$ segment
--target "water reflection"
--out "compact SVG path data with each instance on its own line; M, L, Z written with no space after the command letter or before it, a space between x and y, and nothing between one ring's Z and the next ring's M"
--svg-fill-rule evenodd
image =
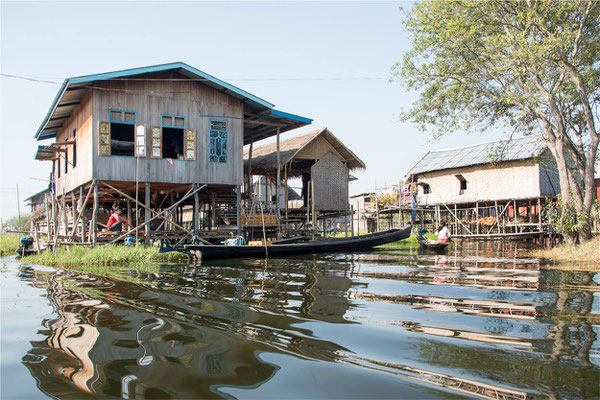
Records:
M53 316L42 321L44 340L31 341L31 348L22 359L44 393L55 398L115 397L128 398L174 398L301 397L305 398L392 397L452 398L465 395L494 399L555 398L598 398L599 394L598 289L594 272L545 271L537 260L521 259L504 250L479 246L476 257L472 248L449 255L419 255L413 252L307 257L265 261L243 260L184 266L164 266L148 271L126 269L105 274L71 270L43 271L36 267L21 266L18 279L43 290L53 309ZM291 387L284 377L291 368L298 387Z

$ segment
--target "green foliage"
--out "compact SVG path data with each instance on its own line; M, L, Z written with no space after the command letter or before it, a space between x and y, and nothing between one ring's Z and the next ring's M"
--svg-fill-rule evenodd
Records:
M21 230L26 230L29 228L27 224L30 216L29 214L25 214L20 217L16 216L9 219L2 224L1 231L4 232L8 230L12 230L16 231Z
M594 167L600 138L596 126L600 102L600 3L592 0L573 1L461 0L430 0L416 3L405 16L404 24L411 37L411 48L393 68L394 77L409 90L419 91L419 100L401 114L404 120L415 123L421 130L439 136L458 130L484 130L495 124L523 134L541 133L556 160L562 193L573 197L577 208L589 216L593 189ZM589 226L576 223L579 228L589 233Z
M102 265L121 265L133 263L158 262L186 262L189 260L186 254L177 252L159 253L157 247L128 247L120 245L110 245L105 247L98 246L93 248L88 248L81 246L73 246L69 248L60 248L54 253L47 250L41 253L28 256L23 259L27 262L50 266Z
M377 196L377 202L379 207L384 207L394 206L398 204L398 194L399 193L396 192L392 193L383 193Z
M382 249L389 250L398 249L415 248L420 246L417 240L417 235L413 234L409 238L401 240L396 242L390 243L376 247L378 249ZM436 240L437 236L432 233L425 233L425 237L432 240Z
M20 245L19 241L21 237L17 234L0 234L0 256L15 255L17 250Z
M548 201L544 207L544 211L548 220L556 231L564 235L575 235L580 231L582 227L589 223L589 215L583 212L579 211L573 201L566 201L559 195L556 201Z

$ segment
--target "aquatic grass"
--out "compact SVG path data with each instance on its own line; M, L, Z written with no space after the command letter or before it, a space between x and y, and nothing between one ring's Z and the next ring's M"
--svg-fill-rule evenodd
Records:
M398 241L382 245L376 247L376 249L383 249L388 250L401 249L405 249L410 248L419 247L419 244L417 240L417 235L413 234L408 238ZM432 233L426 233L425 236L427 239L437 240L437 236Z
M20 236L17 234L0 234L0 256L11 255L15 255L18 248L20 244Z
M590 264L591 270L600 270L600 236L596 236L589 241L576 245L572 245L568 243L563 243L558 246L551 249L543 249L535 250L530 253L531 256L538 257L550 261L572 265L575 264Z
M115 265L120 265L150 262L188 262L189 258L187 254L178 252L159 253L158 248L141 246L135 247L128 247L121 245L108 245L110 246L89 248L81 246L72 246L68 248L60 248L54 253L48 250L41 253L24 257L22 261L50 266L104 265L104 266Z

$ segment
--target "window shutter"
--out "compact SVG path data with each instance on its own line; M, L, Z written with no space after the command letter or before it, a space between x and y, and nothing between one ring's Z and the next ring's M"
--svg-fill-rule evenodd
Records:
M135 126L135 157L146 157L146 132L145 125L139 124Z
M111 156L111 138L110 123L106 121L99 121L99 154L102 156Z
M152 126L151 129L151 158L162 158L162 127Z
M195 130L191 129L185 129L185 159L193 161L196 159L196 134Z

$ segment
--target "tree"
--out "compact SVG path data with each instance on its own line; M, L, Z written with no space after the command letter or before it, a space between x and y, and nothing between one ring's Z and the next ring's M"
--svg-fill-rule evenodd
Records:
M595 163L598 159L598 108L600 101L600 3L592 0L568 1L510 1L506 0L470 1L430 0L418 3L407 13L404 24L411 36L411 48L393 68L393 74L408 90L419 90L420 97L409 110L402 113L404 120L416 123L422 131L431 131L436 137L459 129L486 129L494 125L502 125L524 134L541 133L557 163L563 202L574 207L584 220L577 232L567 234L567 241L591 238L590 214L594 200L594 183Z

